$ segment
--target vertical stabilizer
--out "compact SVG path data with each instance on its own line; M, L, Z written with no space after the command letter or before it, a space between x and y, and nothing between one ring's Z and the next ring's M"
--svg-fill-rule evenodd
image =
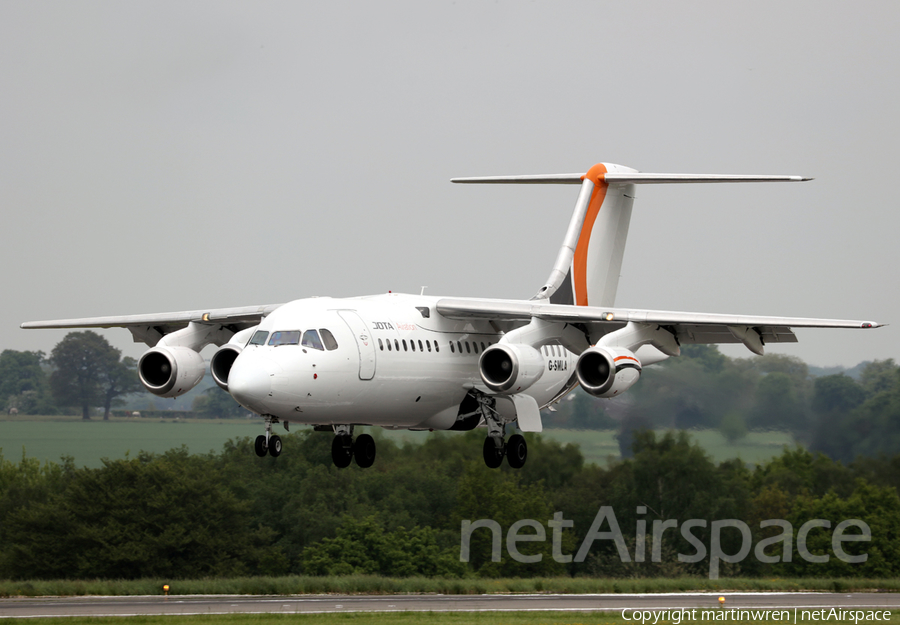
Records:
M553 303L586 306L614 306L630 221L634 196L634 184L609 185L605 180L607 173L630 173L636 171L619 165L601 163L594 166L581 178L581 190L562 246L548 280L533 299L548 299Z

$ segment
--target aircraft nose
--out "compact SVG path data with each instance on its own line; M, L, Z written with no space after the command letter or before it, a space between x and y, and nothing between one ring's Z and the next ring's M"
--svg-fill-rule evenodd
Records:
M228 376L228 390L232 396L239 404L259 414L266 414L268 410L266 402L270 397L272 386L272 377L275 373L276 365L264 358L245 358L242 353L236 360Z

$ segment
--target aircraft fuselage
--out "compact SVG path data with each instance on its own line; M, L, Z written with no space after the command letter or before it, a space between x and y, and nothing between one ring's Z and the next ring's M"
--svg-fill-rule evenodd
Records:
M229 392L244 406L256 413L294 422L317 425L348 424L378 425L398 429L451 429L461 413L460 407L470 390L484 386L478 368L479 357L486 347L499 341L503 335L489 321L462 321L447 319L434 311L438 298L400 294L345 299L317 298L297 300L281 306L261 322L233 365L228 377ZM547 365L539 381L525 391L542 407L576 383L573 375L576 356L559 345L544 346ZM499 401L497 411L513 410ZM334 341L324 339L330 333Z

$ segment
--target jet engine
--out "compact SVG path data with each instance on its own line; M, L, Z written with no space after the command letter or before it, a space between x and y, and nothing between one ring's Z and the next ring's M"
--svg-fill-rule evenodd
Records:
M224 390L228 391L228 379L230 371L236 359L259 326L254 326L235 333L228 343L220 347L212 357L210 361L210 372L217 385Z
M212 357L210 361L210 371L213 379L221 389L228 391L228 377L233 364L243 348L239 345L229 343L218 349Z
M606 398L613 397L624 392L639 380L641 372L641 363L632 352L626 349L594 346L582 353L576 364L576 374L579 382L584 390L593 396Z
M501 343L487 348L483 352L479 360L479 369L482 379L487 387L497 393L512 394L523 391L538 381L543 374L545 363L543 358L538 350L528 345Z
M196 386L205 374L205 364L199 353L189 348L181 346L157 346L144 353L139 362L138 367L139 376L142 383L148 391L158 396L169 398L177 397L186 393Z

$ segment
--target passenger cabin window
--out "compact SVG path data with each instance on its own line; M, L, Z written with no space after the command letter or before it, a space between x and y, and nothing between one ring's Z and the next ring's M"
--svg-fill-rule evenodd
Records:
M271 337L269 340L268 345L272 346L291 345L297 345L300 341L300 331L277 331L272 333Z
M450 341L450 343L451 353L455 353L455 349L454 345L452 341Z
M336 350L338 348L338 344L335 338L331 332L327 329L319 329L320 335L326 349L330 351Z
M467 353L471 353L471 350L470 345L468 341L465 342L466 351Z
M268 335L268 331L256 331L253 336L249 342L249 344L254 345L265 345Z
M423 344L421 340L418 340L418 344L419 350L420 352L424 352Z
M390 339L387 339L386 342L388 351L392 351L392 347Z
M426 340L426 345L429 352L431 352L431 344L430 340Z
M440 351L438 341L435 341L434 345L435 351L435 352L439 352Z
M399 352L400 350L400 345L398 340L396 339L394 339L394 344L395 350Z
M324 349L318 333L316 330L307 330L303 335L301 344L302 346L324 351Z
M407 341L405 340L406 339L402 340L402 343L404 351L408 351Z
M384 346L382 341L383 340L379 338L378 341L379 348L382 352L384 350Z

